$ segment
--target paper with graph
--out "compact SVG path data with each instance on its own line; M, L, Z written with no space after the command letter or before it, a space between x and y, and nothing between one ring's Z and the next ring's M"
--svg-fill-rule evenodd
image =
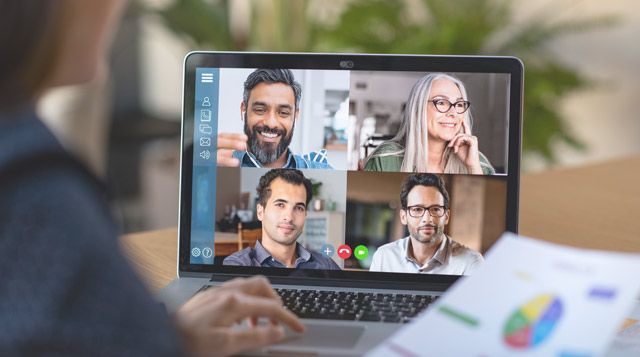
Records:
M628 313L633 310L640 287L640 255L583 250L556 245L506 233L487 254L485 263L474 275L460 280L449 291L413 322L399 331L372 351L370 356L552 356L594 356L603 355Z

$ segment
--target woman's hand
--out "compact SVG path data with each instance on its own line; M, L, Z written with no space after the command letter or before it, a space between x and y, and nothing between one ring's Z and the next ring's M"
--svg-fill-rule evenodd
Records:
M248 279L234 279L217 288L211 288L197 294L182 306L175 314L175 322L184 339L184 344L191 353L198 356L225 356L266 346L279 341L284 337L284 330L280 323L285 324L295 331L300 332L304 331L304 326L294 314L284 308L280 299L271 287L267 279L263 277L253 277ZM235 326L247 318L249 327L245 329L240 329ZM263 326L256 323L260 317L267 318L272 322Z
M447 146L448 148L452 148L454 152L466 166L470 174L483 174L479 158L478 140L477 137L469 134L470 130L464 120L462 123L463 129L463 133L459 133L451 140Z
M242 151L247 150L247 142L248 138L245 134L227 133L221 133L217 135L217 163L219 166L234 167L240 166L240 161L236 158L233 157L233 150Z

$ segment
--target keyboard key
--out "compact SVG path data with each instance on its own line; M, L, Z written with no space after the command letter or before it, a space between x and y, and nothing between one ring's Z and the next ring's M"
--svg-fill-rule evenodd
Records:
M363 321L381 321L382 319L382 318L379 314L375 313L367 313L362 315L361 315L358 320Z

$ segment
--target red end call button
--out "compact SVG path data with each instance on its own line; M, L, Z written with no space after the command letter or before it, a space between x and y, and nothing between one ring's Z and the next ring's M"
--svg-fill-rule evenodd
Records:
M345 244L339 246L337 252L338 256L342 259L347 259L352 256L352 251L351 247Z

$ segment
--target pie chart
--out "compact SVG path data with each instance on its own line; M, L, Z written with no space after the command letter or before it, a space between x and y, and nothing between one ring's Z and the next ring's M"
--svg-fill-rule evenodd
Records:
M505 324L503 335L504 342L510 347L522 350L532 348L538 345L547 339L552 333L557 324L561 318L563 311L563 304L559 298L551 294L543 294L537 296L528 302L518 308L510 315Z

